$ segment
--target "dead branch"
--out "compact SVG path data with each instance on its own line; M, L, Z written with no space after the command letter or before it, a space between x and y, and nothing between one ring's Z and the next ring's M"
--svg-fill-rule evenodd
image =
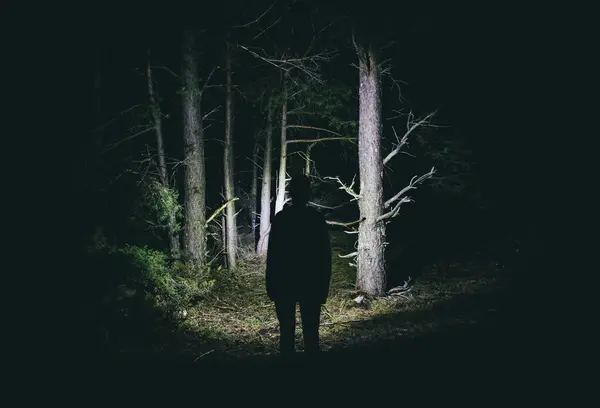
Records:
M259 33L257 35L253 37L253 40L255 40L261 36L270 29L281 20L282 17L281 16L269 26L265 29Z
M392 197L384 202L384 207L387 208L393 203L397 200L401 198L404 194L410 190L415 189L417 185L430 178L435 174L435 169L433 166L430 171L424 174L417 178L417 176L413 176L413 177L409 183L409 185L405 187Z
M238 44L239 47L247 51L254 57L270 64L289 75L291 71L295 68L307 75L310 78L321 84L325 83L318 74L319 62L326 62L331 60L335 55L335 53L322 53L296 58L286 58L284 55L280 58L273 58L263 55L261 55L245 46Z
M342 135L338 133L328 129L324 128L310 126L304 125L287 125L286 128L298 128L309 129L314 130L327 132L342 137Z
M222 106L217 106L217 107L213 109L202 117L202 121L207 120L208 117L212 114L218 111L221 107Z
M110 146L102 152L106 153L112 150L121 144L136 137L151 131L155 130L154 126L148 128L138 132L119 141Z
M102 129L106 127L117 120L120 117L133 110L137 108L142 107L146 108L146 105L140 104L136 104L126 109L105 123L96 127L96 128L92 129L92 132L94 132Z
M392 128L398 141L398 145L384 158L383 163L385 165L394 157L398 154L403 146L407 144L408 136L416 129L421 126L428 124L429 120L436 114L435 110L423 118L415 122L414 119L413 121L414 116L411 111L408 115L407 126L407 130L400 140L393 126Z
M404 203L412 202L413 200L409 197L403 197L389 212L382 215L376 220L381 221L382 221L387 219L396 217L398 215L401 205Z
M275 0L266 10L255 19L246 24L234 26L231 28L244 28L256 23L258 23L273 7L277 2L277 0Z
M350 186L346 186L339 178L340 177L324 177L324 179L337 181L337 182L342 186L338 188L345 191L354 198L350 201L352 201L360 199L360 195L356 193L353 189L355 182L356 175L352 178L352 182Z
M356 140L356 138L350 137L329 137L329 138L307 139L301 139L287 140L286 143L314 143L326 141L345 140Z
M224 210L229 203L235 201L239 200L238 196L233 198L227 201L223 204L216 210L213 213L207 220L205 224L206 226L220 213Z
M169 68L165 66L152 66L153 69L161 69L166 71L172 75L177 78L179 78L180 77L176 74Z
M215 71L216 67L217 66L213 66L213 67L207 78L200 91L200 95L202 95L204 91L207 87Z
M335 225L339 226L348 227L359 223L363 221L365 219L363 218L355 221L345 223L336 221L327 220L326 223L329 225Z
M412 291L412 288L408 286L411 280L410 276L407 281L406 281L401 285L393 288L389 290L386 294L388 297L402 297L406 299L409 299L408 295L409 295L413 296L409 293Z
M338 254L338 257L343 258L349 258L354 257L358 255L358 252L352 252L352 253L344 255L342 255Z
M335 206L328 206L309 201L308 204L313 206L315 207L327 209L331 210L338 209L348 204L348 203L345 202L339 205Z

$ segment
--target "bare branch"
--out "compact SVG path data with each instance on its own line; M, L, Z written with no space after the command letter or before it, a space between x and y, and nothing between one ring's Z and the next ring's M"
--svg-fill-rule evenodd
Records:
M213 67L207 78L200 91L200 95L202 95L204 91L207 87L213 75L216 68L216 66L213 66Z
M328 209L332 210L340 208L348 204L348 203L345 202L339 205L335 206L327 206L323 205L313 202L309 201L308 204L313 206L315 207Z
M288 74L294 67L319 83L323 85L324 81L318 76L319 62L326 62L331 60L335 55L335 53L323 53L297 58L286 58L283 56L280 58L272 58L259 54L245 46L238 44L239 47L247 51L253 56L270 64Z
M216 107L202 117L202 121L206 120L210 115L220 110L220 106L218 106Z
M166 71L172 75L177 78L179 78L180 77L176 74L169 68L165 66L152 66L153 69L161 69Z
M409 183L409 185L405 187L392 197L385 202L384 205L385 208L389 207L393 203L397 200L401 198L403 194L404 194L410 190L415 189L417 185L430 178L435 174L435 169L433 166L430 171L424 174L417 178L417 176L413 176L413 177Z
M227 201L220 207L216 210L213 213L207 220L205 224L207 227L209 223L223 211L230 202L233 202L239 200L238 196L233 198Z
M405 283L401 285L393 288L388 291L387 295L391 297L402 297L406 299L410 299L411 294L410 293L412 289L409 285L410 281L411 281L411 277L409 276L408 280L404 282Z
M148 128L138 132L119 141L115 143L103 151L103 153L106 153L112 150L121 144L138 136L154 130L155 130L154 126L152 126Z
M360 199L360 195L356 193L353 189L355 182L356 175L352 178L352 182L350 186L346 186L339 178L340 177L324 177L324 179L337 181L337 182L342 186L338 188L345 191L354 198L350 201L352 201Z
M105 123L96 127L96 128L92 129L92 133L106 127L115 121L120 117L129 112L137 108L142 107L146 108L146 105L140 104L136 104L126 109Z
M339 226L348 227L359 223L363 221L365 219L363 218L355 221L345 223L334 221L327 220L326 223L329 225L335 225Z
M298 128L309 129L314 130L327 132L338 136L342 137L342 135L338 133L328 129L317 127L302 125L287 125L286 128Z
M280 17L265 29L255 36L254 35L253 40L255 40L261 36L266 32L269 30L280 21L282 17L280 15Z
M403 136L401 140L398 140L398 145L384 158L383 163L385 165L394 157L399 153L401 148L406 145L408 140L408 136L416 129L420 126L427 124L430 119L436 114L435 110L420 120L413 122L413 116L412 112L408 114L407 126L407 130ZM399 139L394 127L392 127L397 139Z
M326 141L345 140L356 140L356 138L350 137L329 137L329 138L307 139L301 139L287 140L286 143L314 143Z
M358 252L352 252L352 253L344 255L342 255L338 254L338 257L341 258L349 258L354 257L358 255Z
M231 28L244 28L256 23L258 23L273 7L276 4L277 0L275 0L264 12L255 19L246 24L234 26Z
M400 208L403 203L411 202L413 201L412 199L408 197L404 197L387 213L384 214L378 217L377 221L382 221L387 219L396 217L399 213Z

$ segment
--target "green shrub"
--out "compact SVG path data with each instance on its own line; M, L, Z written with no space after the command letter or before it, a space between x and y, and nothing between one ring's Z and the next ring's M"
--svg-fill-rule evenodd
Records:
M213 288L215 281L212 276L210 265L198 270L188 263L177 261L171 264L163 252L145 247L131 246L123 248L118 251L127 256L134 270L133 281L144 287L145 291L155 296L158 304L168 311L178 310L183 308L207 295Z

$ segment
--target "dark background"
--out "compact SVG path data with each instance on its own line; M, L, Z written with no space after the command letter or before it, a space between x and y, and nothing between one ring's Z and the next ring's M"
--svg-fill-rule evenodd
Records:
M573 71L573 60L562 55L566 48L574 54L580 39L573 22L560 10L506 6L502 8L444 6L426 4L404 8L388 3L377 11L387 19L383 26L411 36L401 41L393 64L399 68L396 75L411 84L405 97L424 111L442 106L440 117L464 131L476 152L479 182L488 201L495 203L497 222L528 240L531 267L523 271L522 287L526 288L542 259L543 243L559 211L552 190L555 157L552 153L560 144L561 117L582 104L564 97L566 71ZM28 112L42 112L24 116L20 129L29 129L41 140L39 152L44 164L41 169L22 173L35 180L37 201L29 200L28 204L43 205L45 227L36 238L54 249L45 266L55 258L66 274L69 270L70 248L76 247L80 238L78 227L90 211L77 195L72 194L70 181L77 168L76 163L92 122L91 83L95 43L109 44L110 64L124 76L114 81L114 92L122 92L129 80L120 68L138 67L145 56L144 47L136 48L150 31L153 40L163 44L163 58L177 64L178 25L183 13L219 25L218 12L207 12L205 3L196 5L198 12L172 9L166 5L150 11L148 5L111 7L107 4L91 3L84 6L35 8L19 15L26 17L13 33L11 42L18 56L11 68L36 85L36 93L18 91L13 103ZM123 106L135 96L123 92Z

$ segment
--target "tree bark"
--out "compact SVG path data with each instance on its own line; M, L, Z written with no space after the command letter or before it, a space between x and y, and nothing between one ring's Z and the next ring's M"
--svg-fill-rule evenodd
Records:
M258 134L255 138L253 153L252 168L251 202L249 210L250 212L252 235L255 250L256 248L257 208L258 184L258 151L259 145Z
M158 159L159 175L162 186L166 189L170 189L167 167L165 159L165 154L162 129L162 124L160 107L156 97L153 82L153 75L151 66L150 51L148 49L147 82L148 80L148 92L156 136L157 149ZM179 236L176 230L176 215L171 210L168 215L167 224L167 229L169 241L169 245L171 254L174 258L178 258L180 254Z
M308 178L309 177L311 172L311 154L312 148L317 144L315 143L310 143L307 147L305 155L305 174Z
M237 250L237 229L235 203L233 200L235 194L234 187L234 165L233 142L233 96L232 81L231 58L231 48L228 41L226 47L226 96L225 117L225 138L224 161L224 171L225 199L229 202L226 208L227 251L228 266L231 268L236 268Z
M362 221L359 225L356 288L372 296L382 296L385 291L385 263L384 259L385 231L384 223L378 220L383 210L383 166L381 150L382 125L380 69L378 65L378 60L372 43L361 43L357 48L359 63L359 137L358 145L359 157L360 191L359 209Z
M273 110L271 104L271 100L269 100L269 104L267 116L267 121L265 133L265 141L263 163L263 169L261 191L261 200L260 205L261 209L260 220L260 237L257 250L258 254L266 255L268 247L268 238L270 229L271 207L271 177L272 155L272 135L273 129L272 122Z
M201 110L201 93L199 87L197 54L195 49L196 43L195 33L187 28L184 33L182 67L183 84L184 88L182 104L184 128L183 134L184 146L184 219L183 250L196 267L202 267L205 262L206 244L205 183L205 169L204 146Z
M287 88L284 78L283 91L283 99L281 117L281 137L280 160L278 179L277 196L276 198L275 213L276 214L283 209L285 203L286 193L286 172L287 150Z

